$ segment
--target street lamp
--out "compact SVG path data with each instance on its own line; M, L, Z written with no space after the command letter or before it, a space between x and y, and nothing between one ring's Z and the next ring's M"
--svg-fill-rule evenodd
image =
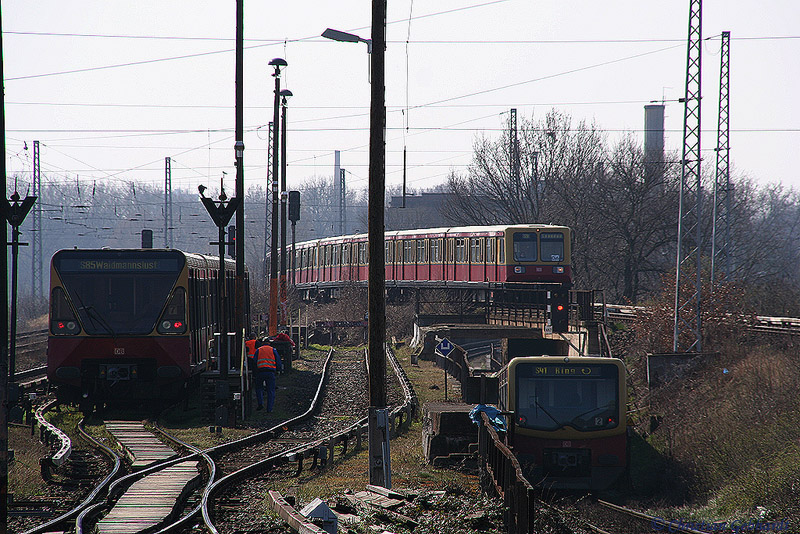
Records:
M372 53L372 39L364 39L354 34L349 33L329 28L327 28L321 35L326 38L342 42L363 42L367 44L368 54Z
M365 39L353 34L329 28L327 28L321 35L322 37L341 42L350 42L355 43L362 42L367 45L368 59L368 81L371 81L370 58L373 50L372 43L372 39Z
M275 80L273 118L274 130L272 151L273 155L272 164L272 221L269 295L270 301L269 335L273 336L277 334L278 297L278 227L279 223L278 216L278 162L279 134L280 80L281 67L287 67L287 62L281 58L274 58L268 64L274 68L273 76Z
M287 186L286 182L287 176L287 99L294 95L289 89L280 90L282 116L281 119L281 152L280 215L281 219L280 224L281 243L280 260L280 280L279 285L281 309L281 317L280 324L284 327L287 323L287 312L288 308L287 287L287 232L286 228L287 222Z

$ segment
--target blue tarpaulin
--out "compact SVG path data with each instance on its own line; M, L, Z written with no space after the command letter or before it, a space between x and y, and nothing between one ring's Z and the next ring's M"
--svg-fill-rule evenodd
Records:
M481 412L486 413L496 431L505 431L505 419L500 415L500 411L496 407L482 404L478 404L471 410L470 415L471 420L476 424L481 425Z

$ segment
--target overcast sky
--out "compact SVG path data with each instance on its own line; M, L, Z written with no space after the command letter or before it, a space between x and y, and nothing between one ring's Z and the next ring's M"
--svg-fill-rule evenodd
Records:
M541 118L552 107L599 125L613 142L627 131L642 132L644 104L666 100L666 148L680 150L684 95L688 1L596 0L388 1L387 60L387 186L398 186L402 180L402 150L407 145L409 188L426 188L443 182L450 170L464 171L471 160L473 141L479 136L498 138L507 124L509 108L517 108L519 117ZM32 140L40 140L42 169L48 178L164 184L164 157L172 157L172 186L194 190L200 182L216 190L223 171L227 172L227 189L233 190L235 1L89 1L4 1L3 23L8 174L30 175L32 167ZM266 124L272 119L272 57L288 60L282 84L296 95L289 101L289 188L314 175L332 175L334 150L341 150L349 187L366 188L368 171L369 84L366 45L325 40L318 35L328 26L370 37L370 1L267 2L245 1L245 158L247 186L266 181ZM796 0L705 0L703 16L703 166L715 166L721 31L731 31L730 90L731 159L734 169L764 183L777 182L800 189L796 160L800 142L800 120L795 99L800 73L800 3Z

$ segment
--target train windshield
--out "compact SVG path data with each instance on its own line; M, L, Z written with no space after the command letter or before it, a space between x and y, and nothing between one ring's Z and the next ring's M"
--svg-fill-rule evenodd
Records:
M549 262L564 262L564 234L559 232L546 232L541 234L541 255L542 261Z
M515 413L518 426L534 430L551 431L566 427L581 431L595 431L618 427L619 400L618 395L618 370L615 365L601 364L589 365L545 363L518 364L515 369L515 384L516 388Z
M136 256L112 251L107 254L88 255L88 251L77 251L70 255L57 255L52 262L87 334L116 336L123 335L149 334L155 327L157 321L184 264L183 256L179 253L140 253Z
M514 260L522 262L533 261L537 261L537 234L533 232L518 232L513 234L513 248Z

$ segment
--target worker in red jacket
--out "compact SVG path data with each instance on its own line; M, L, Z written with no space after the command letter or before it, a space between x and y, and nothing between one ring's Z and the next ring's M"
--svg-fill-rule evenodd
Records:
M254 356L254 375L256 394L258 404L256 409L261 411L264 407L264 392L265 386L267 391L267 412L272 412L275 400L276 378L276 373L282 371L283 367L281 359L277 350L266 341L262 341L257 347Z

